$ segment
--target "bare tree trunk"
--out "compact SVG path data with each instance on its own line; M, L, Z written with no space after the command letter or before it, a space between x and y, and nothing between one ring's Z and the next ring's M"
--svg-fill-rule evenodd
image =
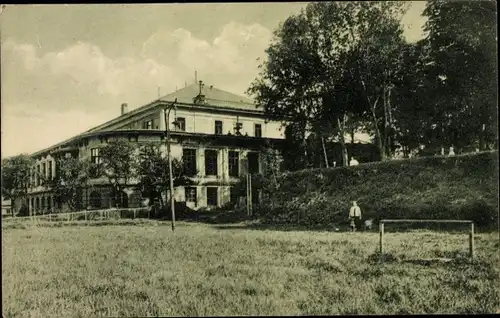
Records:
M486 128L485 124L482 124L481 131L479 137L479 147L480 151L486 150L485 149L485 134Z
M341 147L343 166L348 166L348 155L347 151L344 137L345 129L346 115L344 115L342 121L342 123L339 117L337 117L337 123L339 130L339 139L341 146Z
M379 126L379 122L376 113L376 109L380 96L377 96L377 97L373 103L371 99L368 95L366 95L367 101L370 106L371 113L373 118L376 137L377 146L379 150L381 158L382 161L386 160L386 154L384 144ZM364 80L361 80L361 83L365 92L366 94L367 92L366 85Z
M392 151L391 147L392 143L392 134L393 130L392 123L391 97L391 95L392 89L393 88L389 87L385 90L384 98L384 102L385 124L385 145L386 157L391 159L392 155Z
M326 168L329 168L327 153L324 141L324 137L321 137L321 139L323 151L325 163Z
M309 166L309 158L307 149L308 143L307 145L306 134L305 127L304 130L302 133L302 145L304 153L304 162L306 167L304 168L308 168Z
M386 160L386 154L383 140L382 139L381 132L378 125L379 122L377 117L375 111L379 98L377 98L371 108L372 115L374 122L376 138L377 146L379 150L381 158L382 161Z

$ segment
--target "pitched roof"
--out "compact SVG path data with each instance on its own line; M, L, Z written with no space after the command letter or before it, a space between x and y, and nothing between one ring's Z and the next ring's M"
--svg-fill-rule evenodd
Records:
M256 104L251 99L210 86L206 88L206 84L201 91L205 95L205 99L208 105L224 107L236 108L246 110L257 110ZM198 84L192 84L160 98L161 101L173 102L176 98L179 103L193 104L193 99L200 93L200 89Z
M194 104L194 99L199 93L199 84L191 84L186 87L164 96L157 100L156 100L132 110L125 115L127 116L118 116L100 125L96 126L73 137L34 153L31 155L36 155L65 144L75 139L88 133L104 130L111 125L115 124L124 119L157 106L158 101L162 101L173 102L177 97L177 102L181 103L190 104ZM207 105L224 108L237 109L263 112L263 109L258 109L256 104L251 99L210 86L202 89Z

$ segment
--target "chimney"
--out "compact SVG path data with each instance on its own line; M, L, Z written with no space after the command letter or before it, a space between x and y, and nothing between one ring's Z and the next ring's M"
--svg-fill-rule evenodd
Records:
M121 106L121 115L123 115L128 112L128 104L126 103L122 103Z
M199 84L199 94L193 98L194 103L197 104L205 104L205 94L204 96L203 91L204 86L203 82L200 79Z

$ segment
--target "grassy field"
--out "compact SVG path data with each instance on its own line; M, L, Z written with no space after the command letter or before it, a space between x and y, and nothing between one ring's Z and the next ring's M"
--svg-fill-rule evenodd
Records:
M2 300L4 317L139 316L272 315L375 314L418 313L493 313L500 308L500 262L496 234L477 234L476 239L476 260L472 263L467 260L467 235L431 232L387 233L385 240L386 260L382 265L377 262L378 233L335 233L331 232L246 230L237 225L221 226L179 222L175 233L170 232L169 223L150 221L139 225L95 226L4 228L2 235ZM453 262L427 262L422 259L448 256Z

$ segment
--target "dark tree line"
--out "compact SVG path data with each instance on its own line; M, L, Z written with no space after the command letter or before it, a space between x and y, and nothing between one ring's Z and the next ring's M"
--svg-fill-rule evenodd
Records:
M286 131L287 145L284 155L286 166L295 169L313 166L308 152L312 141L323 148L325 166L331 164L328 155L328 141L339 142L342 161L345 165L348 157L345 136L353 136L355 132L363 131L371 134L382 160L391 159L398 148L407 156L422 150L453 146L456 152L478 149L483 150L494 148L497 144L497 126L496 3L492 1L433 1L428 2L423 15L428 19L425 25L426 37L415 43L408 43L404 37L401 19L409 5L404 2L328 2L311 3L299 14L289 17L274 33L259 75L248 91L263 108L268 118L280 120L289 127Z

